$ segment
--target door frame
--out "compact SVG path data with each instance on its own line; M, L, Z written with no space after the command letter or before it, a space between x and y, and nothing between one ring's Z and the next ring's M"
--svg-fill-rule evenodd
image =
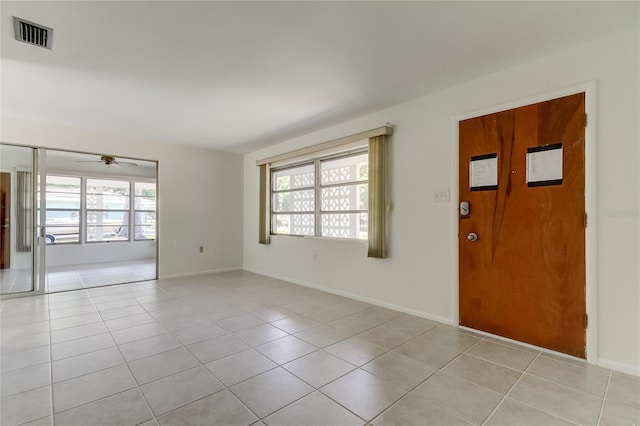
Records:
M8 258L8 266L1 269L10 269L13 261L13 252L12 254L13 239L11 234L13 229L12 210L11 205L13 201L13 190L12 192L14 178L11 171L5 172L0 167L0 185L3 174L8 175L8 201L4 202L5 216L8 210L9 218L9 228L4 228L5 236L0 238L0 245L5 244L5 240L9 240L8 247L4 246L4 253L0 253L0 266L4 264L5 258ZM4 223L0 218L0 227L4 227L6 223L6 216Z
M586 311L589 320L586 332L586 362L597 365L598 357L597 263L597 153L596 149L597 127L597 82L593 80L530 97L488 107L452 117L451 170L451 203L450 207L451 227L450 233L452 266L450 273L452 285L451 298L452 325L460 328L459 297L459 245L458 232L459 178L459 121L529 105L583 92L585 93L585 112L588 118L585 130L585 208L588 220L585 232ZM536 349L570 358L574 357L544 348L535 347ZM499 336L490 335L501 340L512 341ZM525 346L534 347L522 342L517 342ZM491 334L474 330L482 334Z

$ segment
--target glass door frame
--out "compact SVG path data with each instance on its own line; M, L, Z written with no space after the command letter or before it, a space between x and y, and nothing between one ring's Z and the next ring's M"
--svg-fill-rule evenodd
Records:
M31 269L30 273L31 283L30 290L4 293L0 293L0 299L3 300L45 294L45 288L46 272L44 267L46 254L45 249L45 242L43 238L39 238L41 231L39 224L44 223L45 217L45 210L41 209L44 193L40 194L43 191L38 191L38 182L42 180L45 175L46 165L46 158L44 154L44 149L31 146L21 145L1 142L0 145L20 149L31 150L31 168L29 171L31 174L31 184L32 188L31 195L31 228L26 231L30 233L30 240L31 248L30 252L31 260L30 258ZM12 168L16 173L12 175L11 194L18 195L17 171L22 171L14 164ZM16 243L13 239L10 239L10 250L15 254L12 250ZM18 221L10 221L12 229L16 226ZM10 210L11 217L14 218L18 215ZM17 204L12 201L12 206Z
M34 247L33 256L33 273L32 277L33 290L32 294L43 295L46 291L46 238L45 240L46 231L46 149L42 148L34 148L33 172L34 204L34 217L33 219L34 227L32 247Z

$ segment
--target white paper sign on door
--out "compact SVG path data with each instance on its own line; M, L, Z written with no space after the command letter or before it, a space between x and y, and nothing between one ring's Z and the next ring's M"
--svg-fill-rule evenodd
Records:
M526 164L527 174L527 185L530 187L556 185L562 184L563 174L563 150L562 143L553 144L529 148L527 150Z
M498 169L497 154L489 154L471 157L469 168L470 189L473 191L492 190L497 189L498 181Z

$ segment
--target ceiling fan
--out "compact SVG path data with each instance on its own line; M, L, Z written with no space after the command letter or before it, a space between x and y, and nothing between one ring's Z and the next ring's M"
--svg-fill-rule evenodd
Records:
M99 160L80 160L77 162L101 162L108 166L119 168L121 165L134 166L138 166L138 164L133 162L123 161L117 161L115 157L107 155L102 155Z

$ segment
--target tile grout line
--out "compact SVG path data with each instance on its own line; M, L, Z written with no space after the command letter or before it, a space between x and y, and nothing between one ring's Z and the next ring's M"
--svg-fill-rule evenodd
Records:
M272 341L276 341L291 336L296 338L316 348L315 350L309 353L300 356L290 360L284 363L279 363L258 351L257 352L274 362L275 362L277 367L275 367L266 371L246 379L233 385L234 386L238 384L246 381L261 374L271 371L277 368L281 368L288 373L291 374L298 379L307 384L314 390L298 398L273 412L268 414L261 418L258 416L261 422L265 418L291 405L308 396L316 391L320 393L345 409L357 417L361 419L367 424L367 420L366 420L343 405L329 396L322 392L320 388L326 386L331 383L357 370L361 370L360 366L356 365L333 354L324 350L324 348L319 347L296 336L277 326L271 323L279 320L275 320L267 323L279 329L288 334L288 335ZM302 378L298 376L293 372L289 371L284 365L288 363L293 362L306 356L315 353L319 351L323 351L332 356L334 356L355 367L354 369L334 379L318 388L311 384L307 382ZM360 332L354 335L345 338L333 343L332 345L357 336L383 324L394 320L389 320L382 323ZM394 349L390 349L377 357L367 362L370 362L390 352ZM291 311L295 315L291 316L301 316L305 317L303 313L298 313ZM324 323L319 322L319 326L325 326L332 327ZM286 309L283 305L277 305L273 308L281 307L279 308ZM343 318L360 312L360 311L351 314L345 315ZM256 350L254 346L248 345L254 350ZM363 372L374 375L366 371L367 370L362 370ZM336 330L344 333L344 331L340 330L334 328ZM313 327L309 327L309 329L316 327L314 325ZM305 330L301 330L297 332L301 332ZM263 344L270 343L271 342L266 342ZM373 376L379 379L381 379L376 376ZM292 318L290 317L284 317L287 318ZM228 390L233 393L230 389ZM405 396L403 395L401 398ZM378 416L376 415L374 418Z
M599 426L601 423L602 418L604 411L604 409L608 392L612 377L613 373L614 372L610 371L609 375L603 396L603 398L599 413L597 423L595 423Z
M429 375L425 378L412 387L405 393L399 398L392 403L392 404L385 408L368 422L369 423L373 421L382 415L396 405L411 392L424 383L436 374L441 371L441 368L437 368L433 373ZM466 421L459 416L449 411L444 408L432 403L433 405L454 416L454 417L459 418ZM422 363L429 366L432 366L428 364ZM363 371L368 373L368 371L364 370ZM376 374L370 373L370 374L374 375ZM397 347L402 346L401 344Z
M316 391L320 393L348 411L357 417L365 421L365 424L371 423L354 412L322 391L320 388L324 387L357 370L360 370L366 374L370 374L379 380L383 380L383 379L361 368L363 366L392 352L399 347L414 340L423 335L437 328L438 325L425 330L414 337L390 349L385 347L386 351L359 366L343 358L325 350L325 348L360 335L378 327L393 321L401 317L402 315L397 317L383 322L333 343L323 348L317 347L316 351L310 353L314 353L320 350L345 362L355 367L356 368L334 379L318 388L317 388L284 367L284 364L289 363L308 355L306 354L288 361L283 364L279 364L276 362L277 365L304 382L309 384ZM433 373L410 389L399 398L386 407L379 413L374 416L371 420L372 421L390 408L403 398L410 392L424 382L435 373ZM310 393L297 399L264 417L264 418L277 412L296 402L309 395ZM343 333L345 332L325 323L320 322L320 326L325 326L336 330ZM362 310L346 315L340 318L345 318L351 315L354 315L364 310L363 308ZM304 341L304 340L292 334L289 335L292 336ZM276 306L281 307L285 310L284 305L278 305ZM297 315L294 311L295 316L300 315L304 316L304 313ZM368 343L372 343L366 340L362 340ZM305 341L313 346L315 345ZM248 378L242 381L250 380Z
M120 349L119 345L116 342L111 333L104 320L97 309L92 299L91 298L91 302L98 313L108 333L120 355L124 364L129 372L130 376L133 381L138 392L141 396L147 408L151 414L154 421L158 424L155 414L140 387L132 371ZM89 403L91 403L99 401L114 395L109 395L96 400ZM126 392L131 389L131 388L123 391L118 393Z
M386 351L379 355L369 360L361 365L365 365L378 359L385 355L394 351L400 347L411 342L415 340L421 336L435 329L439 326L435 326L430 328L403 343L400 344L390 349L383 347ZM356 334L348 337L325 347L323 350L328 347L342 342L349 339L354 338L358 338L358 336L371 330L379 326L385 324L383 323L377 326L367 329ZM356 365L345 359L328 351L325 351L336 357L356 366L356 368L360 368L361 366ZM359 339L371 344L382 347L383 346L375 344L361 338ZM336 330L344 332L344 331L336 329ZM389 322L394 320L390 320ZM328 326L332 328L334 327Z
M360 369L360 367L331 353L326 351L322 348L316 346L317 349L310 353L278 365L281 368L298 379L312 387L313 391L295 400L262 418L261 420L284 409L289 406L314 393L317 392L334 402L349 412L363 421L367 424L367 420L362 417L332 398L328 395L322 392L321 388L326 386L355 371ZM321 351L337 358L349 364L355 368L326 383L319 387L313 385L286 368L284 365L295 361L305 356L318 352ZM335 342L338 343L346 339ZM305 342L314 346L315 346L309 342Z
M186 345L182 345L200 364L200 365L187 370L183 370L182 372L201 367L205 368L210 375L218 382L224 387L224 388L210 394L204 396L194 401L192 401L175 408L167 413L161 414L163 416L176 411L189 405L223 391L226 391L230 394L244 407L258 419L257 421L252 423L253 424L258 422L262 419L241 400L237 397L235 393L212 372L208 369L204 363L197 357L191 351ZM154 380L154 381L161 380L168 377L171 377L171 375ZM279 367L275 367L266 371L271 371ZM235 355L240 352L237 352L233 354L229 354L229 356ZM172 375L182 373L179 372ZM257 375L252 377L256 377ZM250 378L245 380L249 380Z
M350 409L323 392L320 388L326 386L331 383L355 371L360 368L355 369L350 371L326 384L322 385L319 389L310 384L309 384L313 389L313 391L280 408L272 413L266 416L261 420L286 408L291 405L312 394L316 392L336 403L338 405L360 419L366 424L369 422L361 416L354 412ZM293 375L300 380L306 383L304 380L288 370L284 369Z
M444 368L451 363L458 359L464 354L468 355L472 357L498 365L505 368L513 368L506 366L500 364L469 353L468 351L485 340L491 343L501 344L485 339L487 338L480 337L478 341L475 342L470 346L450 360L446 364L439 368L435 370L433 374L430 375L424 379L419 383L410 389L375 416L371 421L372 421L387 411L392 407L396 405L411 392L416 388L422 384L435 374L439 372L446 374L451 374L444 371ZM361 370L365 373L368 373L382 380L382 378L377 376L374 374L369 372L363 368L365 365L393 352L401 346L415 340L419 337L424 335L431 331L441 326L436 324L436 326L422 332L416 336L390 349L385 347L386 351L361 365L362 366L355 365L355 369L350 371L326 384L320 387L325 386L330 383L339 379L352 372L357 370ZM194 300L197 296L197 291L202 289L198 287L189 288L187 292L180 292L180 297L169 291L171 287L162 288L157 286L157 284L153 284L154 288L155 288L173 296L174 300L185 301L185 307L190 305L201 307L195 302L198 300ZM506 393L502 397L500 401L485 420L481 424L486 424L487 422L503 404L504 402L513 391L513 390L523 379L525 374L530 371L534 362L544 355L538 352L533 359L525 369L525 370L520 372L520 376ZM48 312L49 322L48 326L49 334L49 356L50 372L51 391L50 396L51 400L52 410L53 412L53 372L52 365L53 361L52 354L52 348L53 344L51 338L51 333L55 330L51 330L51 305L52 301L47 298L47 303L49 308ZM333 400L332 398L325 394L318 388L310 384L309 384L313 390L297 399L279 408L272 413L266 415L262 418L265 418L270 415L284 409L317 391L318 392L337 404L339 406L358 417L359 419L363 419L362 418L338 402ZM133 378L136 383L136 387L141 394L140 385L138 385L128 363L120 350L119 346L113 337L113 333L118 330L111 331L108 327L105 333L109 333L111 339L114 343L118 350L121 357L129 370L130 374ZM306 356L310 354L305 354L300 356L281 364L277 362L275 364L276 366L271 369L267 370L252 377L252 378L276 368L281 368L285 371L297 378L306 383L304 380L299 377L294 373L286 369L285 364L289 363ZM612 373L610 370L608 373L607 384L605 388L605 397L603 397L602 403L600 406L598 421L600 424L602 417L606 398L612 378ZM335 344L348 339L352 337L357 337L377 327L387 324L394 320L387 320L372 327L349 336L337 342L331 344ZM224 390L228 391L235 399L239 401L241 405L254 415L259 419L261 418L258 416L250 409L230 390L230 386L225 385L224 383L220 382ZM319 351L324 351L325 348L319 347L313 344L302 339L294 334L290 333L285 330L283 330L287 335L281 338L292 336L305 342L317 348L310 353L315 353ZM165 415L180 409L186 406L201 400L215 394L220 391L207 395L176 408L162 415ZM127 292L128 296L135 300L137 306L141 306L144 312L151 316L155 322L157 322L156 318L150 313L146 309L132 294ZM526 402L524 402L517 400L513 400L524 405L548 414L554 417L561 419L562 417L549 413L546 411L533 406ZM237 295L237 298L230 300L226 303L235 305L239 301L246 296L244 293L232 293ZM336 329L324 322L317 321L318 323L316 326L308 328L310 329L322 326L331 328L341 332L343 331ZM153 417L152 420L158 423L158 419L150 408L149 404L143 394L143 398L149 410ZM561 386L566 387L573 390L578 390L569 386L560 384L548 379L540 378L542 379ZM247 350L250 349L256 351L263 356L266 356L260 352L256 350L254 346L246 342L244 342L247 346ZM187 352L193 356L193 354L187 346L178 340L181 348L185 348ZM251 315L253 311L246 309L254 309L252 308L242 308L243 311ZM89 402L82 405L87 405L101 400L110 396L106 396L101 398L94 401ZM205 363L199 360L199 358L194 356L195 359L199 362L200 366L206 367ZM302 315L300 316L310 319L304 316L304 313L300 313L292 312L292 316ZM224 334L238 338L232 333L226 330ZM177 331L171 331L167 330L168 334L175 338L174 333ZM266 323L264 324L269 324L277 328L280 328L270 322L260 319ZM188 317L189 315L184 313L184 311L180 311L179 315L181 316ZM235 355L240 352L236 352L236 353L228 355L219 359L230 357ZM342 318L356 314L361 311L357 311L340 318ZM155 336L149 336L144 338L135 340L133 342L150 338ZM217 378L212 371L207 369L209 374ZM91 304L95 307L95 302L89 296L89 300L91 300ZM255 302L247 302L242 306L247 306L252 304ZM89 324L82 324L74 327L81 327ZM478 386L484 387L473 382L468 382ZM224 289L220 288L221 292L223 290L227 291L228 289L225 287ZM102 319L102 324L106 324L106 320ZM212 324L217 324L215 321L209 320ZM478 338L479 337L469 333L470 336ZM52 412L52 420L55 420L55 417ZM151 354L153 355L148 355L148 357L154 356L159 354ZM345 360L348 364L353 365L351 362ZM584 392L580 392L585 394L592 395L590 393ZM100 317L101 317L100 311L96 311ZM276 308L276 306L284 306L282 305L276 305L271 308ZM450 413L458 418L460 417L452 413ZM122 393L128 391L126 390L117 393ZM326 352L333 356L337 356L328 352ZM250 380L251 378L248 378L242 381ZM366 340L361 338L361 339L370 343L372 343ZM259 420L253 423L258 423L261 421ZM259 305L259 301L254 303ZM280 339L275 339L270 342L275 341ZM164 329L164 327L161 323L157 323L160 324ZM454 377L459 378L458 376L453 375ZM131 327L126 327L125 330L128 328L133 328ZM75 339L71 339L70 341L77 340ZM264 342L263 344L270 343L268 342ZM83 291L83 289L79 289L79 291ZM302 332L305 330L301 330L298 332ZM162 354L168 351L163 351ZM68 410L70 410L78 407L75 407ZM130 290L135 289L132 287ZM192 290L195 293L191 293ZM105 293L104 296L108 296ZM101 296L95 296L100 298ZM117 307L112 309L118 309ZM73 327L67 327L67 329ZM175 348L171 350L179 349ZM571 365L568 362L567 365ZM534 377L538 378L538 376L534 376ZM110 303L108 302L102 302L105 303ZM205 316L204 312L202 315ZM461 379L467 381L467 380L460 378ZM3 303L3 308L5 307ZM267 307L266 309L271 309ZM65 330L64 328L60 330ZM144 357L140 359L147 358ZM270 357L265 357L268 359ZM170 375L165 377L170 377ZM510 347L505 345L503 346ZM316 321L312 319L312 317L311 320ZM336 358L342 359L338 357ZM235 386L235 384L231 386Z
M569 389L570 390L582 394L595 398L604 399L604 392L601 396L582 389L579 389L570 385L557 381L552 378L549 378L534 374L529 373L531 376L543 381L548 382L560 387ZM608 371L607 376L607 381L608 383L608 378L612 371ZM541 358L546 358L542 352L540 355Z
M326 352L352 365L355 365L356 369L349 372L337 378L322 386L322 387L326 386L355 371L360 370L375 377L379 380L385 380L366 370L362 369L362 366L366 365L388 354L393 352L398 348L437 328L438 324L420 333L416 336L396 346L391 349L385 348L387 351L378 356L371 359L360 366L351 363L351 362L329 352ZM317 390L333 401L358 417L365 420L365 424L368 424L380 416L385 412L395 405L412 391L433 376L439 370L438 368L435 372L429 375L414 386L404 393L399 398L395 400L388 406L384 408L369 421L356 414L339 402L332 398L320 389ZM365 330L350 337L355 337L376 327L372 327L371 329ZM402 316L387 321L380 324L378 326L388 323Z
M371 422L383 414L418 387L427 381L436 374L440 372L447 374L444 370L444 368L471 348L480 343L484 339L480 338L467 348L455 356L441 367L435 367L430 364L418 360L417 361L428 366L436 368L436 371L429 375L407 391L405 394L373 418ZM440 325L436 325L420 334L412 339L393 348L389 353L393 352L401 346L415 340L419 337L433 330L437 329ZM431 404L453 416L466 422L467 420L443 407L441 407L433 403ZM476 337L470 334L462 333L469 336ZM406 356L412 359L414 358ZM458 378L464 380L466 379ZM473 382L469 382L475 384Z
M53 345L51 335L52 332L51 327L51 311L50 307L51 301L47 295L47 305L49 309L49 345L49 363L50 385L50 393L51 415L51 425L55 426L55 411L53 393L54 395L54 389L53 366Z
M133 381L136 385L137 390L148 409L151 414L152 418L151 420L155 421L158 426L160 423L156 414L151 407L147 398L141 388L136 377L131 370L129 363L120 349L120 345L116 341L111 333L112 332L107 325L105 320L103 320L111 338L122 358L122 360L127 367ZM128 291L125 290L128 295L135 301L137 305L141 307L143 311L153 318L153 316L146 310L142 304L137 301L134 296L131 296ZM154 287L157 288L157 279L153 284ZM102 319L102 315L98 314ZM165 328L161 323L160 325ZM144 325L143 323L139 325ZM118 331L117 329L113 331Z
M183 344L174 334L171 330L165 330L175 339L180 343L181 347L185 349L200 365L201 367L205 368L210 375L223 386L223 389L210 394L204 396L195 401L192 401L186 404L181 405L166 413L162 414L163 416L176 411L186 406L211 396L222 391L226 391L230 394L244 407L258 419L257 421L252 423L253 424L261 421L260 417L252 410L232 392L230 388L225 385L214 373L209 370L206 366L188 347L188 345ZM141 303L140 305L143 310L149 315L164 328L166 328L162 324L158 322L151 312L149 312ZM157 424L159 424L158 419L153 411L149 406L149 408ZM203 314L203 316L213 324L218 326L216 322L211 320ZM153 380L155 381L163 379L172 375ZM147 403L146 398L140 389L140 392ZM231 335L228 331L223 329L227 335ZM131 373L137 385L137 381L131 372ZM165 353L170 351L164 351L160 353ZM198 368L198 366L191 368L193 369ZM149 355L149 356L159 355L158 354ZM178 372L173 374L174 375L182 372ZM191 344L199 343L200 342L195 342ZM181 371L189 371L190 369ZM124 362L128 365L127 361ZM201 341L209 340L205 339ZM175 348L174 350L180 348ZM234 354L229 354L230 356ZM249 347L254 348L250 346L250 344ZM140 359L144 359L144 357Z
M565 367L578 368L583 368L581 365L575 365L575 361L569 359L565 359L561 357L550 357L548 352L540 351L536 351L537 355L536 356L530 365L539 358L563 364ZM593 397L600 398L600 396L590 392L570 386L570 385L554 380L554 379L530 373L527 374L550 383ZM482 339L488 342L499 345L512 349L518 350L522 352L526 352L503 343L490 340L487 336ZM490 360L486 360L493 363L513 370L513 367L506 366ZM607 371L608 378L612 374L612 370L609 370L598 367L597 368ZM471 354L467 354L477 358L485 360L484 358ZM589 364L584 363L584 368L589 368ZM528 366L525 370L529 370ZM554 416L558 417L560 416L554 415Z
M549 415L553 417L558 418L566 422L575 425L579 425L573 421L566 418L557 414L550 412L545 409L533 405L528 401L523 401L518 399L512 398L515 401L519 403ZM521 376L509 392L505 396L505 400L511 392L515 387L527 373L529 369L538 358L545 358L543 352L539 352L537 356L533 359L529 366L523 371ZM567 388L571 390L584 393L584 392L578 390L565 385L562 385L547 379L529 373L530 376L551 383Z
M252 423L252 425L261 422L265 418L271 415L284 408L285 407L281 407L271 413L269 413L263 417L260 416L249 407L235 394L231 388L232 387L252 379L260 375L274 370L280 368L289 373L294 374L285 369L283 365L272 359L256 349L254 346L244 341L236 336L231 332L218 325L216 321L210 320L207 316L206 318L208 319L214 324L221 328L229 335L239 339L241 341L249 347L242 351L227 355L223 357L216 360L210 361L212 362L229 357L233 356L237 354L246 350L254 350L262 356L271 361L275 363L275 367L267 369L267 370L250 377L243 380L230 386L228 386L224 383L210 370L206 366L197 356L195 356L187 346L188 345L184 345L185 349L191 353L194 358L198 360L204 368L224 386L224 390L228 391L237 401L257 418L258 420ZM286 333L288 335L261 344L265 344L273 342L290 336L298 338L290 333L272 324L275 320L271 322L268 322L260 318L253 315L256 319L257 318L264 322L264 324L268 324ZM308 393L286 405L288 406L309 395L315 391L315 386L313 387L314 391ZM234 300L231 304L234 306L236 306L247 314L251 315L251 312L245 310L234 303ZM287 362L293 361L307 355L306 354ZM244 329L234 331L236 332L244 330ZM310 344L308 341L304 343ZM316 347L316 351L320 348ZM218 321L220 321L227 318L224 318ZM245 329L252 328L253 327L249 327ZM302 339L299 340L303 341Z
M228 386L224 383L212 372L204 364L203 366L224 386L226 390L258 419L257 421L251 424L256 424L261 421L265 418L298 401L316 391L315 387L309 384L314 390L310 393L306 394L284 406L279 408L273 412L268 414L263 417L260 416L249 407L235 394L231 388L232 387L252 379L260 375L274 370L278 368L282 369L286 372L292 375L300 380L302 380L282 366L285 364L281 364L265 355L254 346L244 341L226 330L224 331L237 338L244 343L250 347L246 350L250 349L255 351L261 355L275 364L276 366L267 370L245 379L233 385ZM316 350L310 353L313 353L321 349L310 343L298 338L292 334L272 324L272 322L265 322L265 324L268 324L288 334L287 335L261 344L265 344L277 341L283 339L287 337L294 337L306 343L316 347ZM223 359L234 355L240 353L238 352L234 353L218 359ZM309 354L301 355L301 356L286 362L291 362ZM219 327L221 327L216 323L218 322L210 320ZM193 353L192 355L201 362ZM260 318L256 317L262 321L264 321ZM235 332L242 331L242 329L237 331ZM290 318L289 316L284 318ZM280 320L274 320L274 322ZM187 347L187 350L191 351ZM218 361L214 360L210 362ZM250 312L246 312L250 314Z
M465 352L462 353L474 359L475 359L486 362L495 366L501 367L518 373L522 373L523 370L518 370L517 368L510 366L502 364L493 360L488 359L484 358L481 356Z
M503 403L504 401L512 391L520 382L522 378L530 368L540 355L539 351L528 365L520 374L518 378L510 388L502 397L498 404L494 408L488 416L484 420L481 425L485 425L486 423L494 414Z
M498 392L475 383L462 377L457 376L446 371L444 371L444 368L463 355L470 349L485 339L482 337L478 337L478 341L475 342L463 351L459 353L441 367L437 368L435 372L426 378L410 390L407 394L412 391L432 377L439 373L449 376L481 388L489 392L499 394ZM445 407L442 407L436 403L427 401L434 406L455 417L461 419L466 422L471 423L471 421L464 418ZM464 333L469 336L474 337L473 335ZM430 364L424 363L425 364L431 366Z
M107 349L115 348L119 352L124 364L126 364L126 360L117 346L118 346L110 331L106 326L107 331L103 333L99 333L89 336L84 337L90 337L105 334L109 334L114 344L114 346L107 347L84 353L62 358L60 360L71 358L75 356L80 356L96 352ZM134 388L131 388L109 395L100 398L62 411L60 413L68 411L97 402L104 399L132 390ZM58 382L59 383L107 370L115 367L107 367L102 369L101 369L75 377ZM104 324L105 320L101 319L101 321L97 321L93 323L79 325L81 326L103 322ZM95 308L95 304L89 294L88 299ZM154 415L142 393L141 393L152 415ZM137 386L137 381L127 366L134 381ZM96 309L96 313L100 316L100 312ZM82 339L81 338L69 340L70 341ZM52 380L52 391L53 389L53 378ZM52 365L51 367L51 375L52 373ZM52 416L55 420L55 415ZM67 328L73 328L72 326ZM65 343L64 341L59 343ZM136 387L139 389L139 386ZM78 291L83 289L79 289ZM153 420L155 420L154 416Z
M307 382L302 378L298 376L293 372L288 370L283 364L279 366L295 377L311 386L314 390L308 394L305 395L271 413L260 420L262 420L270 415L274 414L283 409L306 397L315 392L317 392L329 399L338 405L363 421L365 425L371 423L350 409L321 390L324 387L358 370L360 370L366 373L371 374L378 379L383 380L365 370L362 370L360 366L355 365L346 360L343 359L323 350L323 348L320 348L316 351L312 352L322 351L354 366L355 368L326 383L319 387L317 387ZM382 412L372 418L371 421L388 408L387 406ZM294 360L288 361L290 362L296 361ZM395 404L395 400L391 405ZM404 394L400 399L405 396Z

